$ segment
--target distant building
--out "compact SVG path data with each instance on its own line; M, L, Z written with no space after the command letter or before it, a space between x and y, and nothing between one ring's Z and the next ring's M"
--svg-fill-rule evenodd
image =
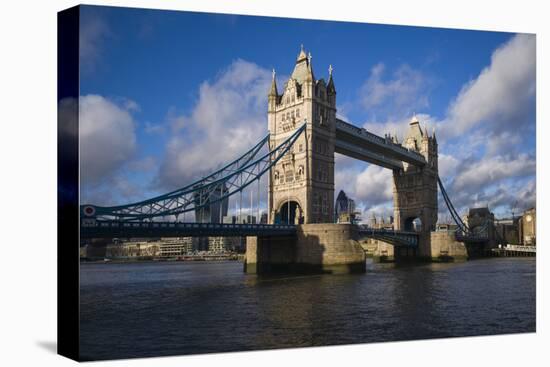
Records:
M226 252L229 246L229 240L227 237L217 236L211 236L213 237L208 237L208 251L214 253L222 253Z
M256 224L257 219L256 216L251 215L247 214L242 214L240 215L224 216L223 221L223 223L232 224ZM263 213L266 215L268 214Z
M197 208L195 212L196 223L223 223L223 218L227 216L228 208L228 198L219 201L215 201L222 196L228 193L228 189L224 186L220 186L219 190L215 190L211 192L205 189L205 191L197 190L194 195L194 203ZM199 251L208 251L209 247L209 237L199 237L194 243L194 250ZM213 202L209 206L209 202Z
M337 223L355 223L357 220L357 214L355 210L355 204L354 200L348 197L342 189L338 195L336 200L335 207L335 216Z
M209 238L208 251L214 253L236 252L241 253L245 252L246 246L246 239L243 237L230 237L214 236Z
M141 239L133 239L126 241L114 240L113 243L107 245L105 255L108 258L141 258L145 257L168 258L183 256L191 253L195 250L198 238L188 237L182 237L179 238Z
M228 208L228 198L213 203L209 205L202 206L218 199L223 195L228 194L228 190L225 186L222 188L220 187L219 191L214 190L213 192L199 191L195 192L194 201L195 206L199 208L195 210L196 223L221 223L224 216L227 216Z
M532 246L536 245L536 208L532 208L525 211L518 224L519 230L519 236L521 244L526 245L532 245Z
M157 241L150 242L146 241L133 241L119 242L109 244L106 248L105 257L110 258L132 258L155 257L159 256L160 252L160 247Z
M163 238L158 242L160 251L159 256L165 258L169 258L181 256L189 254L193 252L196 248L197 238L189 237L182 237L180 238Z
M494 220L495 222L494 214L486 207L480 207L478 208L470 208L468 214L466 218L466 223L471 232L479 236L486 237L491 241L495 238L494 227Z
M373 211L371 219L369 221L369 227L376 229L386 229L393 230L394 228L393 218L391 215L387 221L382 215L378 220L376 217Z
M501 219L495 219L494 225L495 229L495 235L497 242L504 245L509 244L515 245L519 244L520 239L519 232L519 224L520 218L505 218Z

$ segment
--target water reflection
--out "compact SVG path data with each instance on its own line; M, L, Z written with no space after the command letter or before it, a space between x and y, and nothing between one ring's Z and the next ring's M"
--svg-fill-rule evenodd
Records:
M120 358L338 344L483 334L535 331L535 259L500 258L455 264L434 264L399 266L368 262L366 275L332 275L260 277L242 274L242 264L236 262L200 263L82 264L81 269L81 346L84 357L88 359Z

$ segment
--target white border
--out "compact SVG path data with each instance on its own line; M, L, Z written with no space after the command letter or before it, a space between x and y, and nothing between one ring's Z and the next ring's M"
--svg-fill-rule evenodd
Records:
M6 1L0 13L1 60L0 83L2 90L0 148L2 178L1 185L2 260L0 266L2 283L0 322L0 365L68 365L72 362L52 352L56 338L56 67L56 12L77 4L73 1ZM366 365L478 366L483 364L504 366L543 365L548 347L548 317L543 313L544 305L548 305L548 289L545 293L542 285L548 286L548 252L544 247L550 244L545 228L547 224L546 209L549 205L548 193L548 170L543 164L548 158L548 146L541 146L548 135L549 108L541 103L548 100L548 70L550 63L548 52L548 14L543 1L488 2L464 0L458 1L385 1L368 2L345 0L331 2L234 0L166 1L127 0L123 1L90 1L89 4L127 6L354 21L537 33L537 194L539 251L537 261L537 333L511 336L476 337L413 342L385 343L261 352L254 352L101 362L93 365L152 365L158 366L203 365L231 366L254 365L270 366L291 365L344 365L351 362Z

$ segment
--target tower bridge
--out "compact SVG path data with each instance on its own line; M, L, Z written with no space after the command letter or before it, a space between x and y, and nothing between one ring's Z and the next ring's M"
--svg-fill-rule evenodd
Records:
M136 203L109 207L104 207L88 204L81 206L81 237L139 236L234 235L249 235L247 245L247 271L259 272L274 268L313 267L324 271L364 269L364 253L356 242L362 238L374 238L393 244L397 250L404 249L407 256L432 257L431 233L437 221L439 185L447 205L464 236L471 234L456 212L438 177L438 146L435 133L422 128L416 116L410 121L408 134L401 143L389 135L382 137L336 117L336 89L331 65L327 81L315 77L310 56L302 48L296 60L292 74L279 92L274 71L268 96L267 121L269 134L242 156L206 177L175 191ZM334 180L335 152L392 170L393 178L394 230L374 230L359 226L334 224ZM257 186L259 202L260 177L268 175L268 224L231 225L206 223L180 223L181 216L188 212L198 213L235 195L242 195L243 189ZM422 224L419 231L413 231L413 222L419 218ZM265 155L261 151L266 145L268 151Z

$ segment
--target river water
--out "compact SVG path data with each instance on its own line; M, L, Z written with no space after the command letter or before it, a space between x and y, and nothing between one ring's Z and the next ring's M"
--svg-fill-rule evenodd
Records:
M359 343L509 333L534 332L536 327L535 288L535 258L491 258L460 263L430 264L400 266L367 262L367 274L263 277L243 274L242 263L236 261L204 263L182 262L160 262L109 264L81 263L81 357L87 360L157 356Z

